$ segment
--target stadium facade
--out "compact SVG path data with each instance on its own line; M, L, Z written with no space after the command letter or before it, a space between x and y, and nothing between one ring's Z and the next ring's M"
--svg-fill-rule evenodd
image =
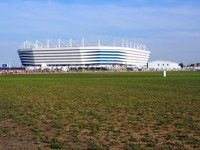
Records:
M103 67L117 65L123 65L137 67L146 67L150 56L150 52L145 45L126 40L113 40L106 44L99 40L94 44L90 44L83 39L79 43L79 44L71 39L65 42L59 39L56 44L49 40L43 43L38 40L34 43L27 41L24 42L18 51L18 52L22 65L26 67L40 66L40 67L44 66L49 67L57 66L66 67L74 67L72 66L81 67L92 67L97 66Z

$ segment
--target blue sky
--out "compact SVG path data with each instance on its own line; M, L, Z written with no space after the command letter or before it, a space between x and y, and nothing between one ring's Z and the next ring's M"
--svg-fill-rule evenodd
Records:
M7 63L10 59L13 65L19 65L20 61L18 57L17 50L23 41L28 40L32 41L39 40L43 41L47 39L56 39L60 38L67 41L70 37L77 39L84 37L87 39L109 39L118 38L131 39L145 44L152 53L149 61L158 60L168 60L180 63L188 64L196 62L200 62L200 0L42 0L0 0L0 17L1 21L0 26L0 63Z

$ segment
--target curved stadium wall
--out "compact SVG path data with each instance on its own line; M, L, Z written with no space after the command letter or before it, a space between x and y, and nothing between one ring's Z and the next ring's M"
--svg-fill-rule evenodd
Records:
M43 65L50 66L77 66L81 67L86 66L90 67L91 66L98 66L119 65L123 65L139 67L146 67L148 61L150 56L150 52L145 45L140 44L128 41L122 41L117 43L115 40L112 44L101 44L99 40L97 44L89 44L83 39L80 44L77 44L71 39L66 43L60 40L58 40L57 44L53 44L51 41L47 40L44 44L38 41L32 43L28 41L24 42L18 52L21 62L23 66L39 66Z

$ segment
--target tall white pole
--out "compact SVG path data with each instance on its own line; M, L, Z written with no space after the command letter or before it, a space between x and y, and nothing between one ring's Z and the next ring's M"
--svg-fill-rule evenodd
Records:
M72 41L71 37L69 42L70 46L71 48L72 46Z
M114 38L113 42L114 48L116 45L115 40Z
M11 65L11 59L9 57L9 67L8 65L9 69L10 71Z
M60 39L59 37L58 44L59 49L61 45Z
M84 38L82 38L82 41L81 46L84 47L85 43L84 42Z
M124 47L124 40L122 38L122 47Z
M99 38L98 42L98 46L101 46L101 43Z
M51 47L50 46L50 43L48 38L47 43L47 48Z

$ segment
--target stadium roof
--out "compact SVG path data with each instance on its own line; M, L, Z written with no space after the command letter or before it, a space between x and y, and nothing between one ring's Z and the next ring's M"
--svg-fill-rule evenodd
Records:
M107 42L103 41L99 39L98 41L92 43L87 41L84 38L79 41L76 41L71 39L64 41L60 39L59 38L56 42L54 41L49 40L49 39L44 42L37 40L34 42L26 41L21 45L20 49L31 49L48 48L53 48L70 47L86 47L99 46L103 46L120 47L133 48L137 49L144 50L148 51L147 47L143 44L138 43L131 40L126 40L122 39L120 40L116 40L114 39Z

